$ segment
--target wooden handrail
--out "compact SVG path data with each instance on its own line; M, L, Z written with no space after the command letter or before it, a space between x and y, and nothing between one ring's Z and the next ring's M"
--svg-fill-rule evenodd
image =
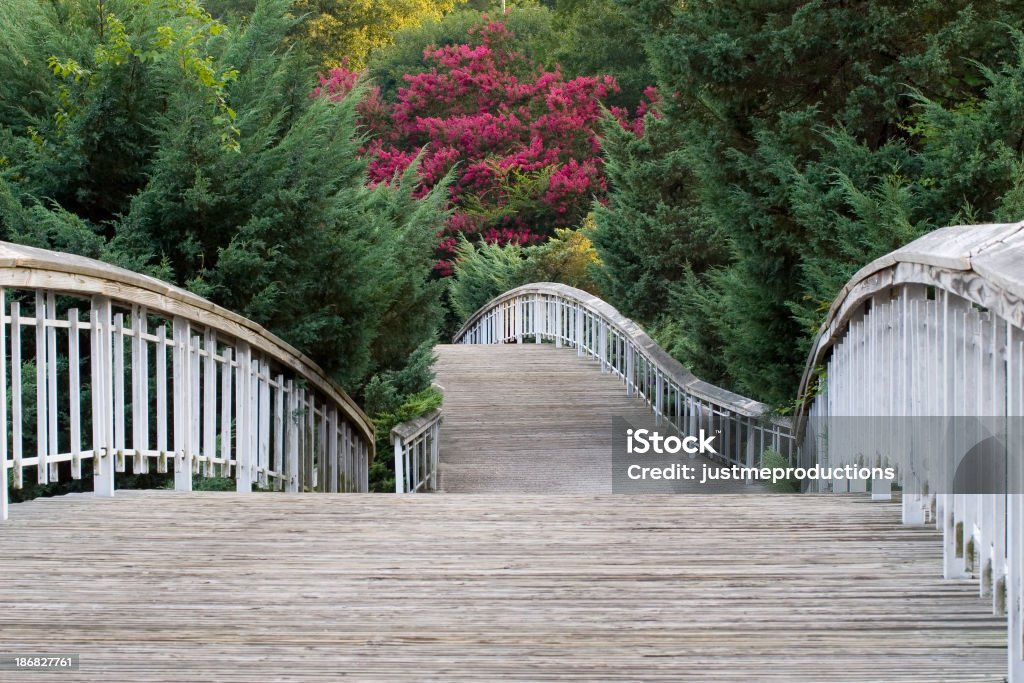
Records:
M438 486L439 444L443 409L439 407L423 415L395 426L390 433L394 454L395 486L396 493L414 493L422 491L436 491ZM431 387L443 395L444 390L441 385L433 383Z
M802 440L803 465L891 467L901 490L902 519L908 524L933 524L943 535L943 575L948 578L977 578L994 611L1008 615L1010 681L1024 681L1024 450L1021 446L1024 395L1024 223L947 227L930 233L860 269L839 292L815 338L804 370L796 432ZM819 481L814 488L823 492L865 491L864 482ZM963 486L963 473L984 471L993 475L986 487ZM888 500L890 482L874 481L871 497ZM986 442L988 461L970 460Z
M93 460L95 493L113 495L115 472L124 470L126 457L133 459L133 472L146 473L154 460L158 471L175 470L175 488L189 490L193 473L235 477L239 491L250 491L252 484L295 491L365 490L375 435L371 421L340 386L331 380L313 361L254 322L168 283L88 258L0 242L0 395L7 392L6 372L11 372L11 413L8 417L6 396L0 396L0 421L7 436L0 445L2 473L12 472L16 489L23 485L23 469L35 466L40 484L61 476L61 463L70 462L70 476L79 478L82 460ZM36 375L36 428L25 431L21 374L32 362ZM88 388L92 410L82 411L81 391ZM6 485L2 487L2 519L8 514ZM88 317L80 319L75 299L85 304ZM35 456L23 452L34 433ZM22 339L28 331L35 332L34 345ZM22 314L22 304L32 305L31 316ZM82 432L89 426L92 438Z

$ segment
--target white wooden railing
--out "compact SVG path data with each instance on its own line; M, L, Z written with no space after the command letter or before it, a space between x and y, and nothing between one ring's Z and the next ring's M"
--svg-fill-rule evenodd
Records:
M771 415L768 406L698 379L660 347L637 325L601 299L576 288L556 283L533 283L511 290L493 299L476 312L453 337L454 343L475 344L523 343L528 337L538 344L547 339L556 345L576 348L577 355L597 359L601 372L609 372L621 378L628 394L646 401L656 416L682 433L696 434L702 429L719 437L715 440L725 461L742 466L757 466L765 450L775 449L793 463L797 458L797 446L789 419Z
M193 475L232 477L239 491L252 491L252 486L289 491L367 491L368 462L373 456L373 429L370 420L316 364L256 324L175 286L91 259L0 242L0 430L0 461L5 478L0 490L0 519L8 518L8 472L13 488L22 488L31 469L38 484L83 476L83 463L91 463L94 493L104 496L114 495L115 473L124 472L130 459L133 473L173 471L176 490L191 490Z
M442 409L438 408L419 418L398 425L392 429L391 434L394 451L396 493L412 493L436 491L438 487L439 443Z
M994 611L1008 615L1010 681L1024 682L1024 584L1024 452L1021 448L1020 418L1024 417L1024 223L945 228L934 232L870 264L855 275L838 296L813 345L801 391L808 399L797 425L805 437L802 450L806 464L894 466L902 489L903 520L909 524L934 523L944 536L943 572L947 578L977 577L981 595L992 600ZM1005 476L1000 494L986 489L978 493L955 493L954 482L965 452L951 450L953 435L964 431L965 417L993 432L1002 431ZM822 491L848 491L844 481L821 481Z

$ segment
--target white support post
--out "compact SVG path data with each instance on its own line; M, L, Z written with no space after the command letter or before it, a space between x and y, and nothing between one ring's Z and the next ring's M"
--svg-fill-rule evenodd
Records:
M156 448L158 452L157 463L157 473L166 473L168 461L168 439L167 418L168 414L167 395L167 352L166 325L161 321L157 333L157 340L155 348L156 376L156 397L157 439Z
M324 488L331 493L338 493L339 489L339 459L338 414L336 408L331 407L329 411L329 415L326 428L326 434L328 450L327 467L327 486Z
M438 491L438 482L437 478L439 463L439 447L440 425L436 421L431 427L431 490Z
M298 413L299 407L296 387L293 380L288 380L286 387L288 408L287 423L288 444L287 448L286 491L296 493L300 491L299 466L299 440Z
M217 343L215 334L209 327L204 334L204 348L207 356L203 359L203 390L202 410L203 422L202 449L205 459L203 471L205 476L212 477L216 474L215 461L218 457L216 450L216 423L217 413L216 392L217 384L215 359Z
M395 493L400 494L405 493L405 481L406 477L405 468L405 462L401 438L394 438L394 458L395 480Z
M22 459L23 451L22 382L21 332L20 309L20 302L12 301L10 305L11 355L11 380L12 430L13 484L15 488L23 488L23 466ZM97 394L93 392L95 402Z
M582 309L580 305L577 302L574 306L574 339L578 358L583 356L583 344L582 340L583 336Z
M366 493L369 492L368 478L369 456L370 445L360 438L357 443L361 473L359 484L359 491Z
M8 327L6 313L6 290L0 287L0 434L3 438L0 438L0 521L8 520L9 516L8 488L9 484L8 473L8 441L7 382L7 350L6 339Z
M600 364L600 369L601 373L607 373L608 369L607 352L607 324L601 319L598 324L598 352Z
M47 422L48 415L47 406L47 389L48 385L46 373L47 364L45 323L46 319L46 306L44 292L37 290L35 296L35 310L36 350L35 348L36 368L37 443L37 482L42 485L49 483L49 470L47 462L49 432Z
M112 343L113 343L113 380L114 400L113 404L114 426L114 434L115 472L125 472L125 409L126 405L124 374L124 319L123 314L119 313L114 316Z
M562 348L562 338L564 335L564 331L562 328L562 306L565 306L563 301L560 296L559 298L555 299L555 348Z
M46 325L47 379L47 403L45 408L47 412L48 444L49 454L57 455L61 452L58 439L57 385L58 381L58 374L56 332L56 300L55 293L51 291L47 293L46 310L46 319L51 323ZM48 466L48 480L56 482L59 478L58 462L50 462ZM44 406L39 406L38 410L43 410Z
M173 433L175 491L192 491L192 475L190 439L191 431L190 419L192 414L191 405L191 330L188 321L179 317L173 318L172 389L174 426Z
M232 464L231 433L233 395L232 380L233 375L232 362L232 347L225 347L223 351L223 363L221 369L221 405L220 426L221 442L220 446L221 454L221 476L229 478L233 476Z
M271 468L270 456L271 440L270 409L270 372L269 365L264 359L260 359L257 365L258 371L257 378L258 396L259 400L257 405L259 430L258 435L259 468L258 477L259 486L264 489L269 487L268 472Z
M236 469L235 475L237 492L251 492L252 488L251 462L253 456L250 443L250 434L252 427L250 423L251 365L251 354L249 345L244 342L239 342L236 350L237 368L235 399L236 427L235 439L236 449L235 455Z
M634 368L634 355L632 345L627 343L625 351L625 380L627 396L633 397L636 392L633 372Z
M307 457L306 470L308 478L308 491L317 491L319 483L318 476L318 457L319 446L317 437L318 433L316 427L316 405L315 394L311 391L306 393L307 405L307 411L306 415L307 421L306 427L308 438L306 453Z
M131 410L132 426L132 448L135 453L133 459L133 474L141 474L148 471L148 459L142 452L148 448L148 370L146 362L146 350L144 337L146 314L137 306L132 306L131 378L132 404Z
M747 417L745 421L746 432L745 461L746 467L753 468L760 463L755 463L756 454L754 440L754 427L752 419ZM746 485L753 485L756 483L751 477L746 480Z
M286 460L284 446L284 402L285 380L283 374L278 374L276 381L277 386L274 392L274 422L273 426L274 440L274 468L277 473L274 484L274 490L280 491L284 484L286 468Z
M95 296L92 300L91 312L92 340L91 348L92 380L91 389L93 408L93 451L94 473L94 495L108 497L114 496L113 414L112 357L111 328L112 308L109 297Z
M73 308L68 311L68 397L69 407L68 412L71 417L71 479L82 479L82 391L79 366L80 350L81 341L79 337L78 308ZM4 422L7 418L7 405L4 399ZM4 299L0 298L0 309ZM4 353L0 352L0 358L4 358Z
M534 295L533 300L532 321L533 333L534 331L535 344L541 344L541 331L540 308L540 295Z
M202 398L201 389L202 361L200 353L200 347L201 337L197 335L190 335L188 350L188 367L190 402L188 441L188 449L191 471L193 475L199 475L202 456Z
M1016 683L1024 680L1024 565L1024 508L1024 493L1016 493L1008 496L1007 539L1007 558L1008 572L1006 577L1008 630L1008 657L1009 681ZM1017 466L1017 485L1024 484L1021 478L1021 468Z

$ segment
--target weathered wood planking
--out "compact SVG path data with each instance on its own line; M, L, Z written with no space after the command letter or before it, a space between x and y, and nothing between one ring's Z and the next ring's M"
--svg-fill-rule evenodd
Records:
M617 416L636 422L648 422L652 411L642 400L627 396L621 379L600 371L598 361L579 357L570 349L557 349L550 344L463 345L437 345L436 381L444 388L444 415L440 435L440 489L447 493L522 493L611 492L612 418Z
M82 653L78 674L3 674L3 681L460 681L883 682L1002 681L1006 670L1005 621L992 615L967 581L941 581L941 535L925 527L899 526L900 506L847 496L383 496L145 492L122 491L112 500L80 495L21 503L0 535L0 652Z

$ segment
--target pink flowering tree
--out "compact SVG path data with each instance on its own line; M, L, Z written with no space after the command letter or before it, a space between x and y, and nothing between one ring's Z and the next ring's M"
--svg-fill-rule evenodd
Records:
M399 90L396 103L385 103L374 90L360 104L360 114L372 137L364 152L368 157L371 183L390 182L422 153L419 170L423 193L455 169L449 192L454 211L439 241L438 272L449 275L458 235L494 242L528 244L542 241L557 228L577 226L595 198L603 199L606 189L598 136L599 124L607 111L601 102L619 88L611 76L564 79L559 71L546 71L521 54L507 48L512 36L502 22L491 22L478 28L482 44L450 46L424 51L429 71L403 77L407 85ZM346 96L357 83L359 75L344 67L332 70L315 92L338 98ZM652 88L633 116L617 107L610 110L622 125L640 132L644 115L656 96Z

